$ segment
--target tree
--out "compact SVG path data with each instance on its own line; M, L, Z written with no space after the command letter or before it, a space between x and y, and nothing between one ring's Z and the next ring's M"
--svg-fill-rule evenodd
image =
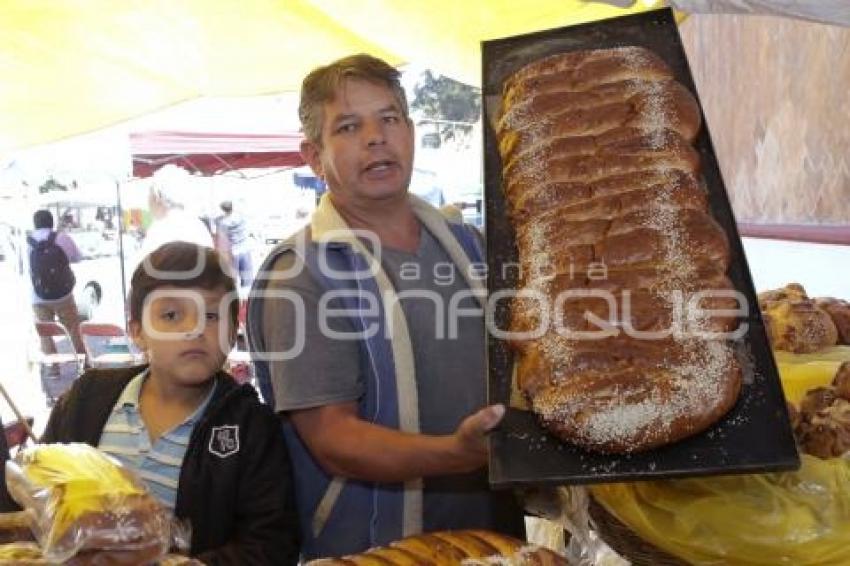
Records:
M478 121L481 113L480 90L447 77L433 74L429 69L421 74L420 79L414 88L414 99L411 104L411 109L421 111L425 117L437 120L465 123L471 124ZM441 130L442 137L446 139L452 136L457 125L444 124Z
M54 191L68 191L68 187L65 185L56 181L56 179L51 176L41 185L39 187L39 193L43 193L42 194Z

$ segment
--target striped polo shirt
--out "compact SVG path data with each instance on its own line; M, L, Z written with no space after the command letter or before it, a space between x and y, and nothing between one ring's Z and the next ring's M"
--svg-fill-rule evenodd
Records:
M173 512L174 510L181 467L193 428L203 414L214 393L215 385L197 409L180 424L162 435L152 445L146 427L139 410L139 401L142 386L149 373L147 369L133 378L125 387L113 408L102 433L98 448L114 457L127 467L135 471L145 483L152 494Z

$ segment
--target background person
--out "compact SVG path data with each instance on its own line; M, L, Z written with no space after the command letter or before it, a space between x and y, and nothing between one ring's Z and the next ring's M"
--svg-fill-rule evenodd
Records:
M234 278L238 281L240 287L250 287L253 281L253 267L251 251L251 242L246 221L242 215L233 211L233 206L231 200L221 202L220 207L224 214L216 220L216 246L219 251L227 260L232 269Z
M166 243L177 241L189 242L203 247L214 248L214 243L210 231L198 216L188 213L185 209L184 195L191 182L189 174L186 170L174 165L166 165L154 173L148 199L149 207L153 220L146 233L139 253L142 258L148 255Z
M30 279L32 284L31 301L36 321L47 322L58 320L68 330L77 353L84 353L84 349L79 332L80 317L73 295L73 291L76 281L69 264L82 260L82 255L74 241L67 233L54 231L54 219L50 210L42 209L35 212L33 218L34 230L28 237ZM41 338L41 348L44 353L56 353L55 344L51 338Z

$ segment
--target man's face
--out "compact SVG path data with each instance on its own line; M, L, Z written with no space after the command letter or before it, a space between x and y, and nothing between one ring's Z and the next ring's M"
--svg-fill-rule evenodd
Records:
M382 85L356 79L348 79L342 83L333 101L324 104L321 146L308 141L302 142L302 153L315 172L325 180L337 204L367 205L374 202L398 197L406 192L411 178L414 145L412 124L403 114L399 103L391 90Z
M235 336L227 310L221 311L221 306L228 297L225 289L182 288L167 286L158 289L149 296L143 310L142 321L133 321L130 325L131 335L140 348L145 351L152 370L175 385L196 386L207 382L212 374L221 369ZM228 352L223 352L220 340L224 342Z

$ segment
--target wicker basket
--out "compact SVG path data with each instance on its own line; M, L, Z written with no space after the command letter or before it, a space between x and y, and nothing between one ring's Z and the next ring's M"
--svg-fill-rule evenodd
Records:
M645 541L611 514L591 496L589 500L589 509L590 515L596 525L599 536L620 555L632 562L633 566L689 566L689 563L667 553L650 543Z

